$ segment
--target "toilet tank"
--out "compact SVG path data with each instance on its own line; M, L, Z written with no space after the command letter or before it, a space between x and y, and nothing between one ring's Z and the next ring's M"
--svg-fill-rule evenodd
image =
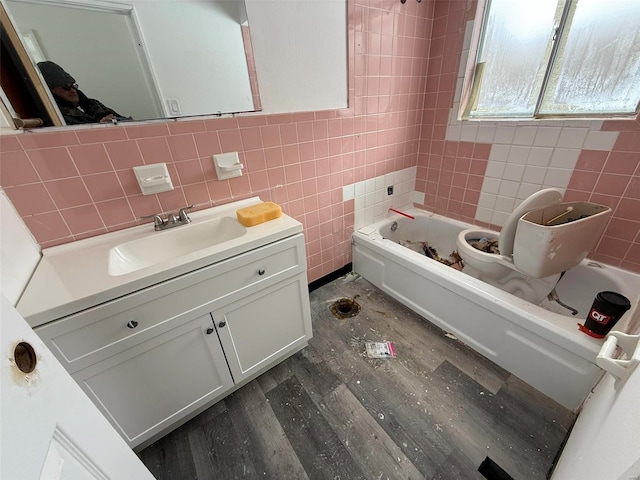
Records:
M526 274L536 278L541 278L563 272L579 264L597 244L603 233L612 212L610 207L586 202L567 202L529 211L519 219L514 241L513 262L517 269Z

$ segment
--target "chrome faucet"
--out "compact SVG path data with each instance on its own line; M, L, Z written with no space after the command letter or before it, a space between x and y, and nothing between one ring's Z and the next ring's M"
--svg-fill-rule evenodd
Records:
M180 222L186 223L190 223L191 221L187 214L187 210L193 208L193 205L179 209L178 218Z
M181 208L177 215L173 213L170 213L165 221L159 214L150 215L139 217L142 219L148 219L153 218L154 222L154 230L159 231L190 223L191 221L187 213L189 209L193 208L194 204L190 206Z

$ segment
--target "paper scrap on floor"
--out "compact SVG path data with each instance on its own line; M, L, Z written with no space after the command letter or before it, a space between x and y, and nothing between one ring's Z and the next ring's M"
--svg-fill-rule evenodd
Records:
M395 347L393 342L366 342L366 348L367 356L371 358L395 358L396 354Z

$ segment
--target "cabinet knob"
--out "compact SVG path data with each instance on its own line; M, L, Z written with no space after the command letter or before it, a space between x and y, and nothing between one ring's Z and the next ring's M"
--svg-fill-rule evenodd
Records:
M208 335L212 334L214 331L215 330L211 327L209 327L208 329L207 327L206 334Z
M225 327L226 326L226 322L225 321L221 321L218 323L218 327L221 328Z
M127 327L131 329L136 328L138 326L138 322L134 320L132 320L127 323Z
M265 274L265 270L264 268L260 268L258 271L258 275L262 276L263 275Z

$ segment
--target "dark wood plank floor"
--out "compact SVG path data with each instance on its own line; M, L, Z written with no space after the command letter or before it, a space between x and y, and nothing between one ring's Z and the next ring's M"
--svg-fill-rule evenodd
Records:
M487 455L517 480L545 479L574 419L573 414L440 330L356 275L347 275L311 293L314 337L308 347L140 452L140 457L157 479L317 479L340 480L365 479L484 479L476 470ZM365 341L394 341L397 351L396 359L370 359L365 354ZM357 317L337 319L330 312L331 304L342 297L355 298L362 308Z

